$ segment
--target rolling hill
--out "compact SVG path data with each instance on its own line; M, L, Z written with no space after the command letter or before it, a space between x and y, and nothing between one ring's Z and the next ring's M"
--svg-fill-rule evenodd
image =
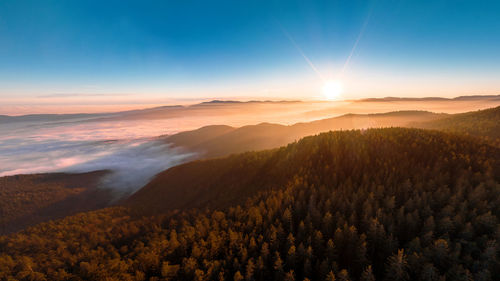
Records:
M133 195L127 200L129 205L138 209L143 208L164 211L180 208L206 207L217 208L228 206L235 202L242 203L241 198L246 198L257 191L268 186L273 187L283 185L302 169L308 170L313 174L322 174L324 166L339 169L355 165L355 161L367 161L367 163L377 163L376 157L382 153L388 153L395 158L400 158L403 167L411 149L415 144L411 143L412 136L418 139L418 134L422 134L427 137L436 136L441 144L433 144L435 150L440 145L447 148L444 139L453 137L438 132L410 129L395 128L393 129L357 131L342 131L322 134L314 137L306 137L297 143L293 143L279 149L260 152L251 152L234 155L221 159L210 159L186 163L169 169L158 175L147 185ZM318 142L323 139L332 138L339 137L336 144L330 144L334 149L343 145L349 148L348 155L341 157L330 151L319 153L329 148L318 148L309 150L312 146L308 141ZM366 138L374 138L379 134L384 138L397 133L400 140L386 140L382 147L377 144L363 143ZM334 156L335 163L328 162L322 163L311 162L310 155L315 155L319 157ZM382 172L383 167L376 167L374 173L362 175L374 179ZM440 152L436 155L455 155L457 151ZM362 159L361 155L365 153L375 158L372 159ZM500 176L500 166L494 166L496 173ZM428 161L439 161L434 157L429 156ZM338 155L345 155L347 151L343 151ZM464 138L471 143L475 140ZM373 151L377 149L386 149L382 151ZM327 146L328 142L324 141L323 145ZM402 169L412 169L408 166ZM299 151L291 154L290 151ZM415 163L422 166L424 163Z
M195 151L200 153L202 158L218 157L240 152L275 148L297 140L303 137L333 130L342 130L372 128L384 127L407 126L413 122L421 122L435 120L447 116L444 114L439 114L422 111L405 111L403 112L394 112L379 114L368 114L364 115L356 114L349 114L338 117L314 121L306 123L299 123L288 126L276 124L264 123L236 128L225 126L211 126L205 127L192 131L183 132L170 136L164 138L166 142L171 143L175 146L183 147L191 151Z
M337 103L298 101L274 101L266 100L262 101L256 100L247 101L215 100L187 105L170 105L108 113L97 113L87 114L83 113L69 114L36 114L12 116L0 115L0 120L3 124L32 122L36 124L43 123L66 123L97 122L155 120L190 117L194 116L209 118L215 116L230 117L238 114L249 115L261 115L266 118L246 118L244 119L261 120L259 122L277 122L284 119L290 123L286 118L293 118L293 120L309 120L323 118L327 116L333 116L349 112L359 114L368 112L385 112L395 108L400 108L404 110L426 110L451 113L467 110L474 110L497 106L500 104L500 95L472 95L453 98L428 97L424 98L404 98L396 97L376 98L344 101L340 107ZM279 118L272 118L278 114Z
M488 109L470 112L450 115L440 119L412 124L414 126L427 129L434 129L463 134L467 134L479 137L486 137L492 140L496 140L500 139L500 107L497 107Z
M500 273L497 241L500 209L500 149L471 137L417 129L390 128L332 132L306 138L278 149L245 153L223 158L197 161L174 167L158 175L156 179L125 202L125 207L115 207L68 217L62 220L43 223L17 234L0 237L0 279L53 280L326 280L491 280Z
M99 179L107 174L106 170L79 174L56 173L48 174L21 175L0 177L0 234L5 234L23 229L41 222L57 219L83 211L95 210L107 206L112 198L111 193L107 190L98 188Z
M460 96L452 98L434 97L411 98L393 97L375 98L371 98L356 100L359 102L380 102L403 101L451 101L449 102L458 101L496 101L500 100L500 95L470 95L466 96Z
M500 144L500 106L495 108L456 114L440 114L423 111L403 111L375 114L348 114L337 117L286 126L277 124L264 123L236 128L222 125L208 126L196 130L183 132L171 136L163 137L164 141L185 149L199 153L198 158L208 158L224 156L241 152L275 148L297 140L303 137L329 131L389 127L410 127L439 130L461 134L466 134L487 139L496 145Z
M491 109L454 115L438 114L420 111L409 111L362 115L350 114L339 117L286 126L266 123L238 128L222 125L208 126L193 131L189 131L166 137L165 140L177 146L182 146L191 151L201 152L195 158L202 158L219 157L240 152L264 149L275 148L297 140L306 135L310 135L325 131L352 128L399 126L412 126L424 128L444 130L455 133L465 133L470 135L488 137L489 143L500 144L498 137L500 118L500 107ZM70 215L80 211L92 210L107 206L110 201L110 193L95 188L100 172L81 175L57 174L33 175L24 175L0 178L2 204L0 208L1 217L0 224L0 233L8 233L19 230L37 223ZM183 201L172 200L171 206L179 207ZM212 174L217 176L221 171L214 167ZM75 178L87 179L75 184ZM93 197L98 199L94 201L89 199ZM207 196L202 197L208 200Z

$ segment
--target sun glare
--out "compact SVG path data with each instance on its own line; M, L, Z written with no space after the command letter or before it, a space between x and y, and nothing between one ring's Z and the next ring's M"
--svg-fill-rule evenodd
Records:
M342 86L340 82L341 81L333 80L329 80L328 82L327 80L323 86L322 91L323 96L328 100L336 100L340 99L342 92Z

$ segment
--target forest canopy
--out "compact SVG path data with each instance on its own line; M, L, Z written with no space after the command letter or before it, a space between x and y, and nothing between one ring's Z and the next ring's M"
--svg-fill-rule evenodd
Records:
M500 148L472 137L417 129L391 128L333 132L305 138L280 149L240 154L218 159L198 161L175 167L163 173L121 207L115 207L76 215L60 220L43 223L19 233L0 237L0 279L37 280L401 280L491 280L500 275L499 253L500 169Z

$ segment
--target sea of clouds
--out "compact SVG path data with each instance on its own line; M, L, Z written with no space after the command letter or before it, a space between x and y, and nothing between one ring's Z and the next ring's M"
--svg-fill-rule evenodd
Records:
M112 171L103 178L101 183L102 187L111 188L122 193L131 193L143 186L158 173L170 167L192 159L196 155L173 147L156 136L178 132L180 128L169 128L169 122L162 121L98 122L77 122L46 123L26 122L7 124L0 124L0 176L23 174L55 172L69 172L76 173L100 170L107 170Z

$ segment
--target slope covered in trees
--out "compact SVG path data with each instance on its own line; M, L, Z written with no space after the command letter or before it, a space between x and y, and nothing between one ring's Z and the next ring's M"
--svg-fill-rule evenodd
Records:
M401 111L376 114L347 114L342 116L287 126L283 125L266 123L235 128L223 125L202 127L196 130L179 133L171 136L165 137L165 141L179 147L183 147L190 151L199 152L198 158L208 158L224 156L242 152L276 148L297 140L303 137L329 131L389 127L412 127L438 130L462 134L467 134L486 139L496 145L500 145L500 107L490 109L456 114L441 114L422 111Z
M225 156L234 153L267 149L276 148L297 140L303 137L333 130L341 130L407 126L412 123L429 121L443 118L447 114L439 114L423 111L401 111L378 114L347 114L342 116L314 121L305 123L299 123L289 126L267 123L263 123L255 125L250 125L237 128L226 126L207 126L196 130L179 133L165 138L166 142L200 153L202 158L207 158Z
M75 174L56 173L46 174L21 175L0 177L0 234L8 233L22 229L28 226L53 219L60 218L79 212L93 210L105 207L111 199L111 195L108 191L97 188L99 179L107 173L106 171L98 171L89 173Z
M199 161L171 168L129 201L125 208L117 207L78 215L39 225L17 234L0 237L0 279L16 278L23 280L346 280L492 280L500 274L499 254L500 176L500 149L473 138L416 129L372 129L363 131L330 132L306 138L276 150L247 153L219 159ZM187 190L188 200L177 204L177 211L168 205L180 199L178 189Z
M499 144L500 144L500 107L497 107L488 109L458 114L454 114L441 119L424 122L415 124L415 126L428 129L434 129L458 133L467 134L480 137L484 137Z

